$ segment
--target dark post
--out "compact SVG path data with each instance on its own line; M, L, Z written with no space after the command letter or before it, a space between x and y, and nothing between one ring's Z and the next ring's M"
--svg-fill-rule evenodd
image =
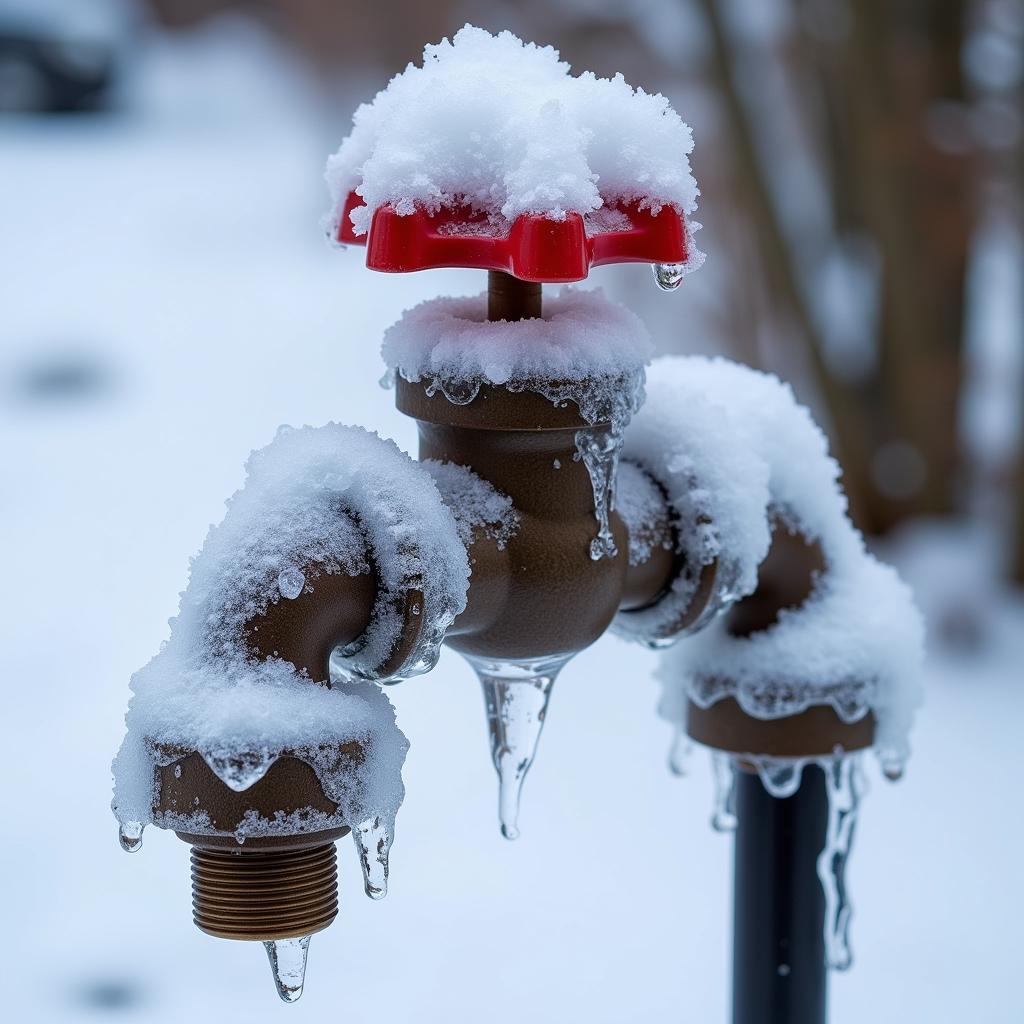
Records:
M771 797L754 771L737 768L734 902L733 1024L824 1024L826 1017L826 973L824 935L825 898L817 872L817 859L825 843L828 815L828 803L823 770L815 765L807 765L798 791L787 799Z
M488 319L492 321L513 321L538 318L542 315L542 287L540 283L523 281L503 272L488 271Z

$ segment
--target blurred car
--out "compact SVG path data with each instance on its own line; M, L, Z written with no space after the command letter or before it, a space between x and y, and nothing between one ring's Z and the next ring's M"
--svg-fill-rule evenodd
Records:
M0 0L0 113L57 113L99 109L104 106L114 77L123 23L117 7L102 0Z

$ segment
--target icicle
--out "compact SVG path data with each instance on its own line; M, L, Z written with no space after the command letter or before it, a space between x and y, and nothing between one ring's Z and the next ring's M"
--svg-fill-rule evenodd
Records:
M477 673L484 693L491 744L492 759L499 777L499 816L503 835L510 840L518 838L519 832L517 824L521 791L524 779L533 761L545 718L551 690L558 673L570 657L564 656L540 661L513 661L498 663L467 657Z
M298 1000L302 994L309 946L311 934L300 937L264 941L265 947L279 996L285 1002L292 1003Z
M623 435L609 427L595 427L577 431L575 438L577 460L582 460L588 472L592 486L598 530L597 536L591 541L590 558L596 561L603 557L615 557L617 550L610 526L610 515L614 505L614 485L619 455L623 441Z
M714 797L711 823L713 830L722 833L736 830L737 822L735 809L736 789L736 766L732 755L719 751L712 751L711 758L714 787Z
M653 273L657 284L660 289L668 292L676 290L682 282L685 272L685 264L678 263L661 264L657 263L652 265Z
M845 756L838 755L821 765L825 773L829 807L826 843L818 859L817 868L826 899L825 934L826 964L835 970L846 970L852 965L852 953L849 940L849 929L852 910L847 893L845 873L852 845L862 788L859 753Z
M677 776L682 777L687 775L689 771L689 764L693 749L693 745L685 731L681 728L676 728L670 749L668 761L671 772Z
M129 820L121 823L119 829L119 843L124 852L133 853L141 849L144 826L140 821Z
M351 830L360 859L364 881L364 889L367 896L375 900L386 897L389 871L389 851L393 838L391 830L387 825L383 824L380 815L363 821Z
M804 762L800 759L766 757L751 757L751 761L755 766L763 786L770 795L778 799L792 797L800 787Z

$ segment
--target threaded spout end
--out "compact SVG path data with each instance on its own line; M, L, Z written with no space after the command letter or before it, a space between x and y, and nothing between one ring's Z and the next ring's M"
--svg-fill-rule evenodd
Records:
M335 843L331 842L313 847L267 851L225 850L193 845L191 853L194 922L204 932L221 938L264 941L307 936L325 928L336 918L338 907L337 872Z

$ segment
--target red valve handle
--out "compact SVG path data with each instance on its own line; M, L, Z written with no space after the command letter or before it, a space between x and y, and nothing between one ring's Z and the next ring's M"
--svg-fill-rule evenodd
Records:
M623 226L614 230L588 229L583 216L570 212L561 222L536 214L520 215L505 235L495 234L485 215L465 209L444 209L432 215L419 207L410 215L400 216L389 204L374 211L368 235L355 236L349 214L364 203L354 190L347 198L336 237L339 243L367 246L366 265L373 270L397 273L449 267L502 271L525 281L545 283L575 282L586 278L591 267L625 262L684 263L688 257L684 220L671 206L664 206L656 215L635 203L610 208Z

